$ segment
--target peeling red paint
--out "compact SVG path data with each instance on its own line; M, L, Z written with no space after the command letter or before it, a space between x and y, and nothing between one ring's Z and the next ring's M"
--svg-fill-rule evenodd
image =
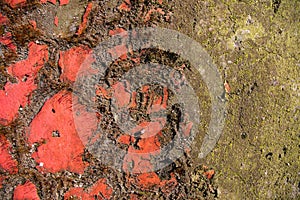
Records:
M145 173L139 174L136 176L132 178L128 179L129 183L133 184L139 187L140 189L145 190L151 190L155 189L158 190L158 189L162 190L163 193L167 194L171 192L178 184L178 183L174 174L175 173L171 173L171 178L168 180L163 180L158 176L156 172L147 172L149 173Z
M149 94L148 93L148 97L152 100L152 104L148 106L147 113L149 114L155 112L159 112L161 110L166 110L167 106L168 96L168 91L166 87L164 87L163 92L163 98L162 96L158 96L153 93Z
M4 135L0 135L0 168L6 171L11 174L15 174L18 172L17 161L11 156L10 152L12 148L11 144L9 142Z
M44 3L49 2L55 5L56 4L56 0L40 0L40 3Z
M26 181L23 185L19 185L15 188L14 192L13 197L14 200L38 200L40 199L37 193L37 191L36 187L32 182L28 181Z
M60 4L60 6L67 5L69 2L69 0L59 0Z
M50 172L55 173L63 170L67 170L78 173L83 173L85 168L88 164L83 161L82 158L84 147L90 140L92 130L96 129L97 120L93 114L87 112L83 106L78 109L82 117L76 120L85 120L81 127L75 127L73 116L72 107L74 104L71 93L67 91L61 91L46 101L42 109L31 122L28 132L28 138L29 144L39 143L38 151L33 153L32 156L38 164L37 169L42 172ZM155 170L151 161L151 157L160 153L161 146L159 139L162 135L161 130L167 121L163 118L155 118L151 122L145 121L141 122L133 129L129 133L119 136L118 142L124 144L129 145L128 152L123 161L123 170L127 172L133 172L133 178L127 179L128 183L133 184L141 189L146 190L154 188L159 189L165 193L171 192L178 183L174 174L172 172L169 180L162 180L156 172L148 172ZM35 47L29 47L29 55L27 60L18 62L8 68L8 73L17 79L17 83L7 83L4 90L0 91L0 104L5 105L9 105L6 112L9 113L9 119L3 118L0 111L0 123L8 124L14 119L20 105L24 106L29 103L27 98L36 87L34 79L40 69L48 59L47 45L38 45L31 43ZM76 79L77 74L84 62L88 68L94 60L92 56L92 50L84 46L79 46L60 52L59 65L63 71L60 77L62 81L73 83ZM138 92L129 93L127 89L128 85L124 85L124 83L116 83L110 90L104 87L96 86L96 94L108 99L115 97L118 107L137 108L137 103L136 97ZM72 188L64 195L65 199L76 197L83 199L107 199L111 198L113 192L112 188L108 185L106 179L99 179L94 185L87 189L79 187ZM167 109L169 96L167 88L164 88L162 97L150 91L150 86L143 86L142 91L151 102L147 104L146 99L142 102L144 106L148 105L147 110L147 114ZM14 192L14 199L39 199L35 185L28 181L23 185L18 185ZM114 57L118 57L122 60L127 59L128 48L124 45L119 45L109 51ZM92 9L92 3L89 3L83 16L83 20L76 34L81 36L87 25L88 17ZM149 21L153 12L157 12L161 14L166 14L160 7L149 11L144 18L145 22ZM131 7L131 0L126 0L119 6L119 10L126 11L130 11ZM110 36L124 32L123 27L108 31ZM192 127L192 123L186 123L184 130L184 135L189 135ZM85 135L78 136L78 129L87 130ZM143 132L139 139L133 136L134 132ZM55 4L57 0L40 0L41 3L51 2ZM69 3L69 0L60 0L60 5L65 5ZM140 57L130 59L133 61L140 64ZM0 14L0 24L7 22ZM58 27L58 17L56 16L53 23ZM131 194L130 199L138 199L137 195ZM213 174L207 172L207 179L212 178ZM2 162L2 149L0 149L0 166ZM10 43L5 40L7 47L12 44L10 35ZM36 25L35 21L31 21L32 26L36 29ZM3 181L5 177L0 177L0 188ZM96 113L98 120L102 117L99 113ZM163 0L158 0L158 4L162 4ZM16 2L21 0L5 0ZM10 148L5 147L6 150Z
M110 99L111 98L111 94L109 90L104 88L105 87L97 86L96 87L96 95L101 96L102 96L107 99Z
M19 7L23 7L21 6L27 5L25 4L29 2L26 0L4 0L4 2L6 2L10 7L14 8ZM56 0L39 0L39 2L43 4L44 3L50 2L51 3L55 5L56 4ZM60 5L65 5L69 3L69 0L60 0Z
M8 73L17 79L17 83L7 82L4 87L4 90L0 90L0 104L5 106L0 106L0 124L7 125L11 123L16 117L18 113L19 106L25 107L29 102L28 97L31 93L37 87L34 82L35 76L36 78L37 73L44 64L48 59L48 51L46 45L38 45L32 42L28 45L29 49L28 58L25 60L20 61L12 65L7 68Z
M137 64L140 64L140 57L136 57L138 58L131 58L131 60Z
M134 139L132 136L128 135L120 135L117 141L120 143L129 145L131 143L135 140Z
M83 46L77 46L79 47L74 47L66 51L61 51L60 54L59 65L62 69L62 73L60 77L61 80L67 82L74 82L76 78L78 72L82 66L86 70L91 71L90 66L94 61L94 59L92 55L92 50L87 47Z
M136 101L137 92L132 92L131 101L129 107L130 108L136 108L137 106L137 99Z
M108 50L108 51L112 56L112 57L116 58L120 58L122 60L126 60L127 58L127 53L128 51L126 46L124 45L117 45L119 46L115 46L114 48Z
M6 176L4 176L0 175L0 190L3 186L3 182L6 178Z
M6 46L11 50L14 52L16 52L17 47L13 44L12 40L12 36L10 32L5 33L3 36L0 37L0 43Z
M32 20L30 20L30 23L35 30L36 30L37 26L36 21Z
M8 18L0 13L0 25L2 25L8 23L9 19L8 21Z
M226 93L230 93L231 89L229 84L226 80L224 83L224 85Z
M186 137L190 136L191 130L193 126L193 123L192 122L188 122L187 124L180 123L180 126L183 127L183 133L185 137Z
M163 95L164 93L163 100L163 101L161 105L163 109L167 109L168 95L169 95L168 92L168 88L164 87L163 90Z
M146 22L150 20L152 13L156 12L162 14L163 15L166 13L160 8L154 8L150 10L149 10L144 18L144 22Z
M207 178L208 179L210 179L214 176L215 172L214 170L209 170L203 173Z
M20 61L13 65L9 66L7 70L9 74L15 77L22 82L25 77L30 77L35 78L38 72L48 60L48 49L47 45L40 45L33 43L35 42L30 42L28 46L29 48L28 58L26 60Z
M130 194L130 200L139 200L138 196L135 194Z
M141 173L145 173L153 170L153 167L151 163L151 157L160 153L160 146L159 137L162 136L161 130L164 126L167 120L163 118L156 118L149 121L141 121L136 127L131 130L126 134L122 135L118 138L118 142L128 145L135 143L137 147L129 146L127 155L125 155L123 163L123 170L126 172L131 172L137 174ZM112 96L115 101L118 108L128 108L137 109L136 96L137 93L135 92L130 93L127 87L129 87L129 82L119 82L114 85L113 86ZM163 92L164 92L163 96L158 95L153 92L150 92L150 85L145 85L141 88L145 99L149 99L142 103L145 107L150 98L149 106L146 113L157 112L161 110L165 110L167 106L168 94L167 88L164 88ZM139 131L141 134L138 139L132 136Z
M86 8L85 12L83 16L83 20L78 29L77 33L75 34L79 35L83 34L82 33L85 29L87 25L88 19L88 17L92 9L92 5L94 4L90 3L89 3Z
M154 186L158 186L159 185L161 180L160 179L156 173L155 172L151 172L149 173L145 173L138 175L137 179L137 183L138 183L140 187L145 188L150 188Z
M127 92L125 87L123 83L119 82L112 86L114 92L113 93L113 97L116 101L116 105L120 108L125 107L129 105L131 96L129 92Z
M131 53L132 55L132 51L127 49L126 45L122 44L121 45L115 46L115 47L108 50L109 53L115 58L119 58L121 60L126 60L127 58L127 53ZM112 30L111 31L110 29L108 34L111 36L113 36L119 34L124 38L127 38L128 36L128 34L125 29L121 28L117 28ZM135 62L139 62L140 60L140 58L131 58L131 60Z
M146 121L141 122L126 134L120 135L117 140L118 142L129 146L127 152L123 160L123 169L128 175L126 178L128 184L132 184L143 190L156 189L160 189L165 193L170 193L175 188L178 183L174 174L171 174L171 178L168 180L162 180L155 171L153 172L154 168L152 158L160 153L161 147L159 139L162 135L161 131L166 122L166 118L153 118L150 122ZM145 85L141 88L145 101L141 104L145 106L148 105L147 109L147 113L157 112L166 109L168 104L168 88L163 88L163 95L159 95L150 90L150 85ZM116 105L120 108L128 108L137 109L136 96L137 92L129 93L127 87L129 87L129 83L119 82L113 85L113 93L112 97L116 100ZM142 133L138 138L134 137L134 133ZM133 195L130 199L137 199L137 195ZM190 124L186 125L189 129Z
M83 173L84 169L88 164L82 161L82 156L84 149L84 147L76 131L73 118L72 107L72 96L70 92L65 91L61 91L48 100L46 102L41 110L31 122L28 136L28 140L31 145L36 142L40 144L38 151L33 153L32 157L40 164L37 168L41 171L54 172L52 173L58 172L63 170L67 170L78 173ZM53 133L58 133L60 137L53 137Z
M22 6L25 5L26 1L27 0L3 0L8 4L9 4L10 7L14 8L18 6Z
M64 195L64 199L70 199L77 198L86 200L103 199L103 196L105 200L106 199L112 198L111 197L113 191L111 187L106 183L106 179L102 178L104 179L99 179L93 186L89 188L85 191L84 189L80 187L72 188Z
M117 28L113 30L109 30L109 35L112 36L118 34L119 34L126 31L125 29L121 28Z
M59 20L57 16L55 16L54 21L54 25L57 26L58 26Z
M128 12L129 11L131 10L131 4L130 0L125 0L123 3L122 2L118 8L119 10Z
M7 82L5 86L4 85L4 90L0 90L0 104L6 106L1 106L0 109L0 124L4 125L8 125L16 118L20 106L24 107L25 106L29 103L28 101L28 97L31 92L36 89L36 85L35 87L34 82L32 79L27 79L27 81L26 82L14 83Z
M5 125L5 126L10 124L13 120L15 120L18 115L19 108L20 110L25 106L30 104L30 96L31 94L37 87L33 78L31 77L27 77L29 78L24 78L24 82L14 83L7 82L5 86L4 85L4 90L0 90L0 104L5 103L6 107L1 109L0 110L4 112L0 114L0 124Z
M145 173L137 176L137 183L140 187L144 189L148 189L152 187L161 187L162 191L163 189L163 187L170 183L174 183L174 187L177 183L177 181L173 173L171 175L171 179L169 180L161 180L158 175L154 172L149 172L151 173Z
M159 133L154 136L146 138L139 139L137 143L138 149L137 149L133 146L129 146L128 151L124 158L123 165L123 170L126 172L131 172L135 174L145 173L153 170L153 167L151 163L151 156L159 154L160 150L160 143L158 137L162 133ZM133 140L136 141L136 139Z
M151 122L144 121L139 124L128 132L132 135L137 132L143 132L143 135L142 133L141 138L147 138L153 136L154 136L160 132L166 123L166 119L162 118L155 118L154 120L153 118Z
M100 120L102 119L102 115L98 112L93 111L91 112L87 111L87 110L86 106L82 105L83 104L78 103L78 99L73 96L73 112L76 112L76 115L73 114L75 123L75 127L78 135L83 144L84 145L88 145L86 144L97 142L95 141L99 139L101 133L94 134L97 129L97 126Z
M140 149L135 149L135 148L131 146L128 150L128 153L133 153L148 154L156 154L159 150L160 152L160 144L159 140L157 136L159 135L160 136L162 135L160 131L159 133L158 133L154 136L140 139L137 143L137 145L139 148Z

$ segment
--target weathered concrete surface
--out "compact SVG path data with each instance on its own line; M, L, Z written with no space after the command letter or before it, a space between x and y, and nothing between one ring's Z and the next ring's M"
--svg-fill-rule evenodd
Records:
M205 1L176 1L174 5L174 21L171 27L194 38L204 46L211 56L231 88L227 96L228 102L228 112L225 130L216 148L204 162L216 169L215 182L218 186L219 195L221 199L297 199L300 195L300 161L299 157L300 131L299 121L300 105L300 51L299 46L300 2L295 0L289 1L285 0L261 1L209 0Z
M0 157L0 196L7 199L16 197L31 188L33 192L28 194L31 198L50 199L58 199L75 197L92 198L98 194L98 198L155 199L163 198L202 199L297 199L300 195L300 163L299 158L300 130L299 126L300 94L300 52L299 48L300 4L298 0L280 0L248 1L242 0L154 1L95 1L90 4L86 1L41 1L5 0L11 7L1 1L0 18L0 73L0 87L4 97L6 84L27 83L32 77L34 89L24 96L26 103L15 112L9 123L0 126L1 142L1 151L5 152L5 157ZM197 158L201 137L197 139L190 158L188 153L169 167L159 172L146 173L135 176L117 172L104 166L85 150L79 142L68 143L66 139L71 134L74 141L78 141L71 121L69 131L45 131L46 138L37 129L31 137L37 136L30 146L27 135L30 124L35 123L39 126L47 125L64 129L64 121L47 120L56 112L46 106L53 101L53 105L58 105L62 102L54 98L64 90L71 91L78 63L90 53L93 47L113 34L136 27L155 26L155 25L177 30L195 39L206 49L221 73L225 84L228 109L224 132L215 149L203 161ZM167 56L160 51L150 52L149 58L141 53L134 57L121 56L108 73L108 77L117 77L128 68L126 61L137 63L147 60L163 61L169 64L182 62L172 54ZM207 89L199 77L195 80L195 74L187 70L183 70L193 81L192 85L199 96L201 102L203 127L198 127L203 134L210 119L210 105ZM26 64L27 69L32 69L32 74L27 72L20 77L8 70L16 63L31 60L29 44L40 46L47 45L48 54L36 53L33 57L44 57L37 66L33 61ZM75 156L67 155L61 150L58 164L52 163L46 152L64 144ZM109 92L104 88L99 88L98 95L104 98L103 105L109 106ZM55 115L63 116L68 113L69 102L63 103L63 109ZM122 145L130 144L135 139L119 137ZM103 122L109 122L110 115L101 115ZM35 119L45 114L41 122L37 123ZM7 162L13 167L11 171L7 170ZM39 148L43 156L36 157ZM50 148L49 144L54 141L58 142ZM163 142L168 142L169 137L165 137ZM147 147L140 142L140 148ZM5 110L6 105L1 105L1 109ZM51 164L54 168L45 169ZM79 151L72 149L73 144ZM123 88L120 92L126 93Z

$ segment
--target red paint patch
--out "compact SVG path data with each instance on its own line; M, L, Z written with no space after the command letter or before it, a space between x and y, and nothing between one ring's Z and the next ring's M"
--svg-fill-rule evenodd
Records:
M30 20L30 23L35 30L37 27L36 21L32 20Z
M99 139L101 133L98 133L94 134L97 129L97 125L103 116L99 113L94 111L90 112L86 110L88 109L83 105L78 103L78 99L73 96L73 112L76 112L76 115L73 114L75 123L75 127L78 135L83 144L84 145L88 145L86 144L97 142L95 141Z
M87 6L86 10L83 16L83 20L79 27L79 28L76 34L79 35L83 34L82 33L85 29L87 25L88 19L88 17L92 9L92 3L89 3Z
M48 47L45 45L38 45L33 42L30 42L28 46L29 46L29 49L28 58L15 64L10 66L7 70L9 74L15 77L20 81L23 81L25 77L30 77L35 78L37 74L37 73L41 68L48 60Z
M40 0L40 3L44 3L49 2L55 5L56 4L56 0Z
M26 5L26 0L3 0L8 4L9 4L10 7L15 8L17 7ZM50 2L51 3L55 5L56 4L56 0L39 0L39 2L43 4L44 3ZM69 0L61 0L60 3L60 5L64 5L69 3Z
M8 19L8 18L0 13L0 25L7 24L9 20Z
M3 0L8 4L9 4L10 7L14 8L18 6L22 6L25 5L26 1L27 0Z
M229 84L226 80L224 83L225 91L228 93L230 93L231 89Z
M214 176L215 172L214 170L209 170L203 173L207 178L208 179L210 179Z
M14 159L12 157L10 153L10 152L12 148L11 144L9 142L4 135L0 135L0 168L1 168L11 174L15 174L18 172L17 161Z
M133 146L129 146L128 150L128 154L125 155L123 162L123 170L126 172L131 172L135 174L145 173L153 170L153 167L151 163L151 156L156 155L160 152L160 143L157 135L161 135L161 133L158 134L152 137L144 138L140 139L137 143L138 148L137 148Z
M118 141L119 143L126 144L128 145L134 141L134 139L129 135L121 135L120 137L119 135Z
M32 182L28 181L25 184L21 185L19 185L15 188L13 198L15 200L38 200L40 199L37 193L37 191L36 187Z
M163 91L164 97L163 98L162 107L163 109L167 109L168 95L169 95L168 92L168 88L164 87Z
M41 171L45 171L54 173L63 170L67 170L78 173L82 173L87 164L82 161L82 156L84 149L84 147L76 131L74 123L72 108L72 96L70 92L65 91L61 91L46 102L41 110L32 121L30 125L30 133L28 136L28 140L31 146L34 142L40 143L38 151L33 153L32 157L41 165L37 168Z
M69 2L69 0L59 0L60 4L60 6L65 5L67 5Z
M188 122L187 124L180 123L180 126L184 127L183 128L183 132L185 137L186 137L190 136L191 130L193 126L193 123L192 122Z
M76 78L77 74L81 67L82 72L86 71L90 71L93 69L89 68L94 61L94 59L92 55L92 50L84 46L77 46L79 47L74 47L66 51L64 51L60 52L59 66L61 67L62 71L60 78L63 81L70 82L74 82Z
M159 112L161 110L166 110L167 106L168 96L168 89L165 87L164 86L163 93L163 97L156 94L152 93L149 94L148 89L147 92L148 93L147 95L152 101L151 106L150 104L147 110L147 113L150 114L150 113Z
M159 186L159 185L161 181L157 174L155 172L151 172L149 173L145 173L138 175L137 180L138 183L140 187L145 188L143 189L150 188L155 186Z
M58 26L59 20L57 16L55 16L54 21L54 25L57 26Z
M128 151L123 160L123 170L128 173L127 180L127 184L132 184L143 190L151 190L153 189L157 190L161 189L166 194L171 192L175 188L178 183L173 173L170 180L161 180L157 173L153 172L154 168L153 163L153 156L160 154L161 145L159 139L162 135L161 131L167 120L163 118L154 118L151 122L145 121L140 122L136 127L129 131L129 134L119 136L118 142L124 144L129 145ZM168 93L167 87L163 89L163 95L159 95L152 91L149 85L144 85L141 89L145 101L141 102L143 106L147 106L147 113L155 112L167 109ZM114 85L114 92L113 97L115 97L116 102L120 107L124 107L136 109L137 105L136 98L137 93L135 92L129 93L126 89L127 83L125 84L120 82ZM142 134L137 138L131 135L138 132ZM130 199L137 199L137 195L131 195Z
M160 8L154 8L150 10L149 10L144 18L144 22L146 22L150 20L152 13L156 12L162 14L163 15L166 13Z
M115 46L114 48L108 50L108 51L112 56L114 58L120 58L122 60L126 60L127 58L127 51L128 51L126 46L124 45L117 45L119 46Z
M14 84L9 82L8 81L4 87L4 90L0 90L0 104L6 106L1 106L0 109L0 124L5 125L5 126L10 124L16 117L20 106L24 107L29 103L28 101L28 97L32 91L36 89L36 85L35 85L33 80L31 79L27 79L27 81Z
M131 101L129 107L130 108L136 108L137 106L137 102L136 98L137 96L137 92L132 92Z
M136 57L138 58L131 58L132 61L138 64L140 64L140 57Z
M117 8L121 11L130 11L131 9L131 4L130 0L126 0Z
M124 85L124 83L120 82L119 82L112 86L113 90L113 98L115 99L116 103L116 105L120 108L125 107L129 105L131 96L129 92L128 93Z
M13 44L12 40L12 36L10 32L5 33L3 36L0 37L0 43L6 46L11 50L14 52L16 52L17 47Z
M73 199L77 197L77 198L85 200L103 199L107 199L111 198L112 192L113 192L111 187L107 185L106 180L107 179L99 179L95 184L86 191L82 188L79 187L75 188L71 188L64 196L65 199Z
M130 200L139 200L138 196L135 194L130 194Z
M118 34L119 34L126 31L125 29L121 28L117 28L113 30L109 30L109 35L112 36Z
M167 120L163 118L156 118L149 121L142 121L135 127L126 134L119 137L117 141L124 144L131 145L128 149L128 154L124 156L123 165L123 170L126 172L131 172L136 174L145 173L153 170L153 166L151 162L152 157L160 153L160 145L159 138L162 134L161 131L164 126ZM163 110L167 108L168 92L166 87L163 91L164 92L163 96L159 95L152 91L150 91L150 85L144 85L141 89L143 93L143 99L146 99L142 103L145 107L148 103L147 113ZM136 98L137 92L133 92L130 94L126 88L126 86L129 87L129 83L117 82L113 87L114 90L113 97L115 99L116 103L119 108L129 108L136 109L137 105ZM133 135L138 132L142 134L138 138L134 138Z
M0 190L3 186L3 182L6 178L6 176L0 176Z
M140 123L136 127L131 130L130 129L130 134L132 135L137 132L142 132L141 138L146 138L154 136L160 132L166 123L166 120L163 118L157 118L155 119L154 119L150 122L145 121Z
M103 87L99 86L96 86L96 95L101 96L107 99L110 99L111 97L110 91L109 91Z
M130 182L136 185L140 188L144 190L154 189L158 190L158 189L162 190L163 193L167 194L171 192L175 188L178 183L173 173L169 174L171 175L171 178L168 180L161 180L158 175L154 172L150 172L148 173L144 173L137 175L134 179L130 179Z
M14 120L18 113L19 106L25 107L28 103L28 97L31 93L37 87L34 81L38 71L44 64L48 59L48 53L46 45L38 45L32 42L29 45L29 52L27 60L20 61L12 65L7 68L8 73L18 79L16 83L7 82L5 86L4 85L4 90L0 90L0 104L5 106L0 106L0 124L4 125L8 125Z

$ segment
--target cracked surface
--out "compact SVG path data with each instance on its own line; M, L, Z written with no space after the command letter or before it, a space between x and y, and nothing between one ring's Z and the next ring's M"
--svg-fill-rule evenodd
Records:
M300 195L299 130L300 96L299 19L300 4L298 0L243 1L230 0L162 1L71 1L10 1L0 2L0 94L1 107L0 144L0 198L5 199L59 199L76 197L86 199L94 199L95 195L100 199L205 199L219 198L224 199L297 199ZM212 153L204 160L197 159L197 144L201 144L201 137L197 138L195 146L182 157L169 166L159 171L131 175L119 172L105 166L85 149L76 136L74 126L67 115L71 99L70 94L79 63L90 55L93 47L110 36L132 28L145 26L161 26L176 30L189 36L197 41L206 49L221 73L225 84L228 107L227 119L223 135ZM172 137L172 128L178 124L177 116L180 108L163 106L165 97L172 101L172 92L155 85L139 89L136 94L126 94L125 86L119 85L113 89L122 94L120 105L129 103L132 117L141 122L148 120L147 111L151 103L165 109L171 114L161 134L149 141L143 140L140 135L128 136L119 134L119 129L113 124L109 109L112 92L105 87L99 87L97 95L99 103L99 114L93 120L101 120L102 127L112 127L109 132L110 137L117 142L120 147L132 151L147 151L169 142ZM144 51L120 56L119 60L110 66L105 82L114 85L118 77L139 63L153 61L168 64L188 77L200 100L203 123L199 130L204 135L210 119L210 103L207 89L195 71L189 69L189 63L167 52L149 49ZM26 85L26 88L13 93L12 97L6 95L10 85ZM31 54L35 51L30 45L48 52ZM146 95L152 98L145 105L141 104ZM46 156L52 151L58 161ZM11 98L19 102L12 104L5 98ZM67 146L66 150L60 149L59 145ZM92 119L88 127L94 127ZM14 108L9 112L9 104ZM157 145L147 146L147 142ZM24 63L29 67L22 69ZM33 131L29 138L28 131ZM87 111L83 109L83 113L88 115ZM127 157L130 161L136 158Z

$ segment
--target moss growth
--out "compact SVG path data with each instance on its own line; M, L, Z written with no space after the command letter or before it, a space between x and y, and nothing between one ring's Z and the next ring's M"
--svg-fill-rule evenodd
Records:
M299 58L299 20L300 3L296 1L261 1L209 0L207 1L179 2L175 3L175 23L172 27L192 37L205 47L222 73L224 80L228 81L232 92L228 96L228 113L223 135L214 151L204 161L207 165L214 166L216 170L215 180L219 187L219 198L224 199L272 199L276 198L291 199L300 195L299 180L300 161L299 156L300 131L299 124L299 79L300 75Z

